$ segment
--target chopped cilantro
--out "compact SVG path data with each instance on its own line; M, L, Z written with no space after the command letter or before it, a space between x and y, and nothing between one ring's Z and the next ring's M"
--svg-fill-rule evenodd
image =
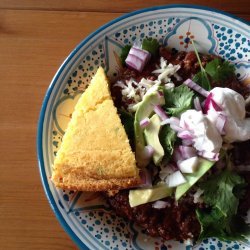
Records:
M210 206L206 210L197 209L196 213L201 226L200 240L210 237L216 237L222 240L244 239L248 234L249 236L250 229L249 225L239 216L237 214L238 207L239 203L239 199L234 192L235 188L242 186L245 182L244 179L237 174L231 171L227 170L222 172L216 176L214 176L207 181L201 184L201 187L204 191L203 199L206 205ZM240 223L241 227L237 224Z
M171 129L169 125L164 125L160 131L159 136L160 142L164 150L164 158L168 160L169 160L173 153L174 149L174 145L177 138L176 133L173 129Z
M159 46L159 42L155 39L151 38L145 38L142 42L142 49L143 49L149 52L154 56L157 55Z
M180 116L180 114L191 108L194 94L195 93L191 90L185 85L180 85L180 86L170 89L164 89L165 104L164 107L168 114L174 116Z
M202 63L198 52L196 48L195 44L193 40L191 40L192 44L194 48L194 51L196 55L198 61L201 69L202 70L193 77L193 81L197 83L203 88L207 90L211 90L211 86L206 71L202 65Z
M130 45L125 45L122 49L119 57L120 57L121 62L123 66L125 65L125 61L127 57L132 46Z
M221 59L217 58L207 64L205 68L206 71L214 82L221 83L222 83L233 76L235 72L235 67L227 61L222 61Z

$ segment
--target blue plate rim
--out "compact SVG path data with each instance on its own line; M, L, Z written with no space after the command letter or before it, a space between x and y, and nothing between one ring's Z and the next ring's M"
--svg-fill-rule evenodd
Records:
M79 50L83 46L93 37L98 33L102 31L111 25L129 17L139 14L156 10L176 8L183 8L203 10L209 11L221 14L239 21L247 25L250 25L250 22L243 19L230 13L213 8L205 6L189 4L171 4L167 5L163 5L150 7L141 9L122 15L119 17L112 20L101 26L96 30L90 34L78 44L63 62L53 78L46 92L42 105L38 121L37 139L36 141L38 164L41 181L46 195L50 205L58 220L63 228L66 232L80 249L89 249L79 238L72 230L65 220L60 212L51 192L46 175L43 157L43 149L42 145L43 135L43 125L44 121L45 113L50 96L55 85L58 79L63 71L71 60Z

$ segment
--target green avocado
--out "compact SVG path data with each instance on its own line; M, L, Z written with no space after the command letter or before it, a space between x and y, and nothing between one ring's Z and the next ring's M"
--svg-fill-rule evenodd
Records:
M164 150L159 140L159 133L161 126L161 121L158 115L156 114L150 118L150 124L145 128L144 132L146 143L154 148L153 159L155 165L159 165L164 155Z
M187 182L177 186L175 194L175 200L179 200L197 181L213 166L215 162L203 159L204 158L199 158L200 163L199 164L198 169L196 172L189 174L184 174L185 179L186 177Z
M140 167L145 167L149 162L151 160L145 157L144 149L145 147L144 130L140 125L140 121L147 117L149 117L152 115L153 111L155 105L163 105L164 98L159 98L159 94L157 90L156 90L147 95L144 96L136 111L135 116L134 124L135 140L136 149L135 151L137 163Z
M156 201L169 196L172 194L173 190L173 189L168 187L166 184L162 183L156 185L151 188L141 189L130 190L129 193L129 202L131 207L133 207L150 202Z

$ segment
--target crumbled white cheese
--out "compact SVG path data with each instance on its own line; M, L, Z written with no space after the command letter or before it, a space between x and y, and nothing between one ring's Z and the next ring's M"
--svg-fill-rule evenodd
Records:
M167 83L171 82L171 76L174 76L177 80L181 80L181 78L177 73L177 72L180 68L180 65L167 64L167 62L162 56L160 59L160 68L153 71L152 73L157 74L158 74L158 81L160 81L162 83Z

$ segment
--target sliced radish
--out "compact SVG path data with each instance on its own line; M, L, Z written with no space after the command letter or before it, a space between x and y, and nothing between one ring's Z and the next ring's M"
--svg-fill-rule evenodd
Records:
M195 157L192 157L183 161L179 162L178 161L178 166L181 172L184 173L194 173L197 169L199 162L199 158L197 156L193 156Z
M211 92L207 97L204 103L204 113L207 114L208 110L212 108L216 111L222 111L222 110L218 105L213 99L213 95Z
M172 174L168 176L166 181L169 187L175 187L180 185L186 182L186 179L185 178L180 171L177 171Z

